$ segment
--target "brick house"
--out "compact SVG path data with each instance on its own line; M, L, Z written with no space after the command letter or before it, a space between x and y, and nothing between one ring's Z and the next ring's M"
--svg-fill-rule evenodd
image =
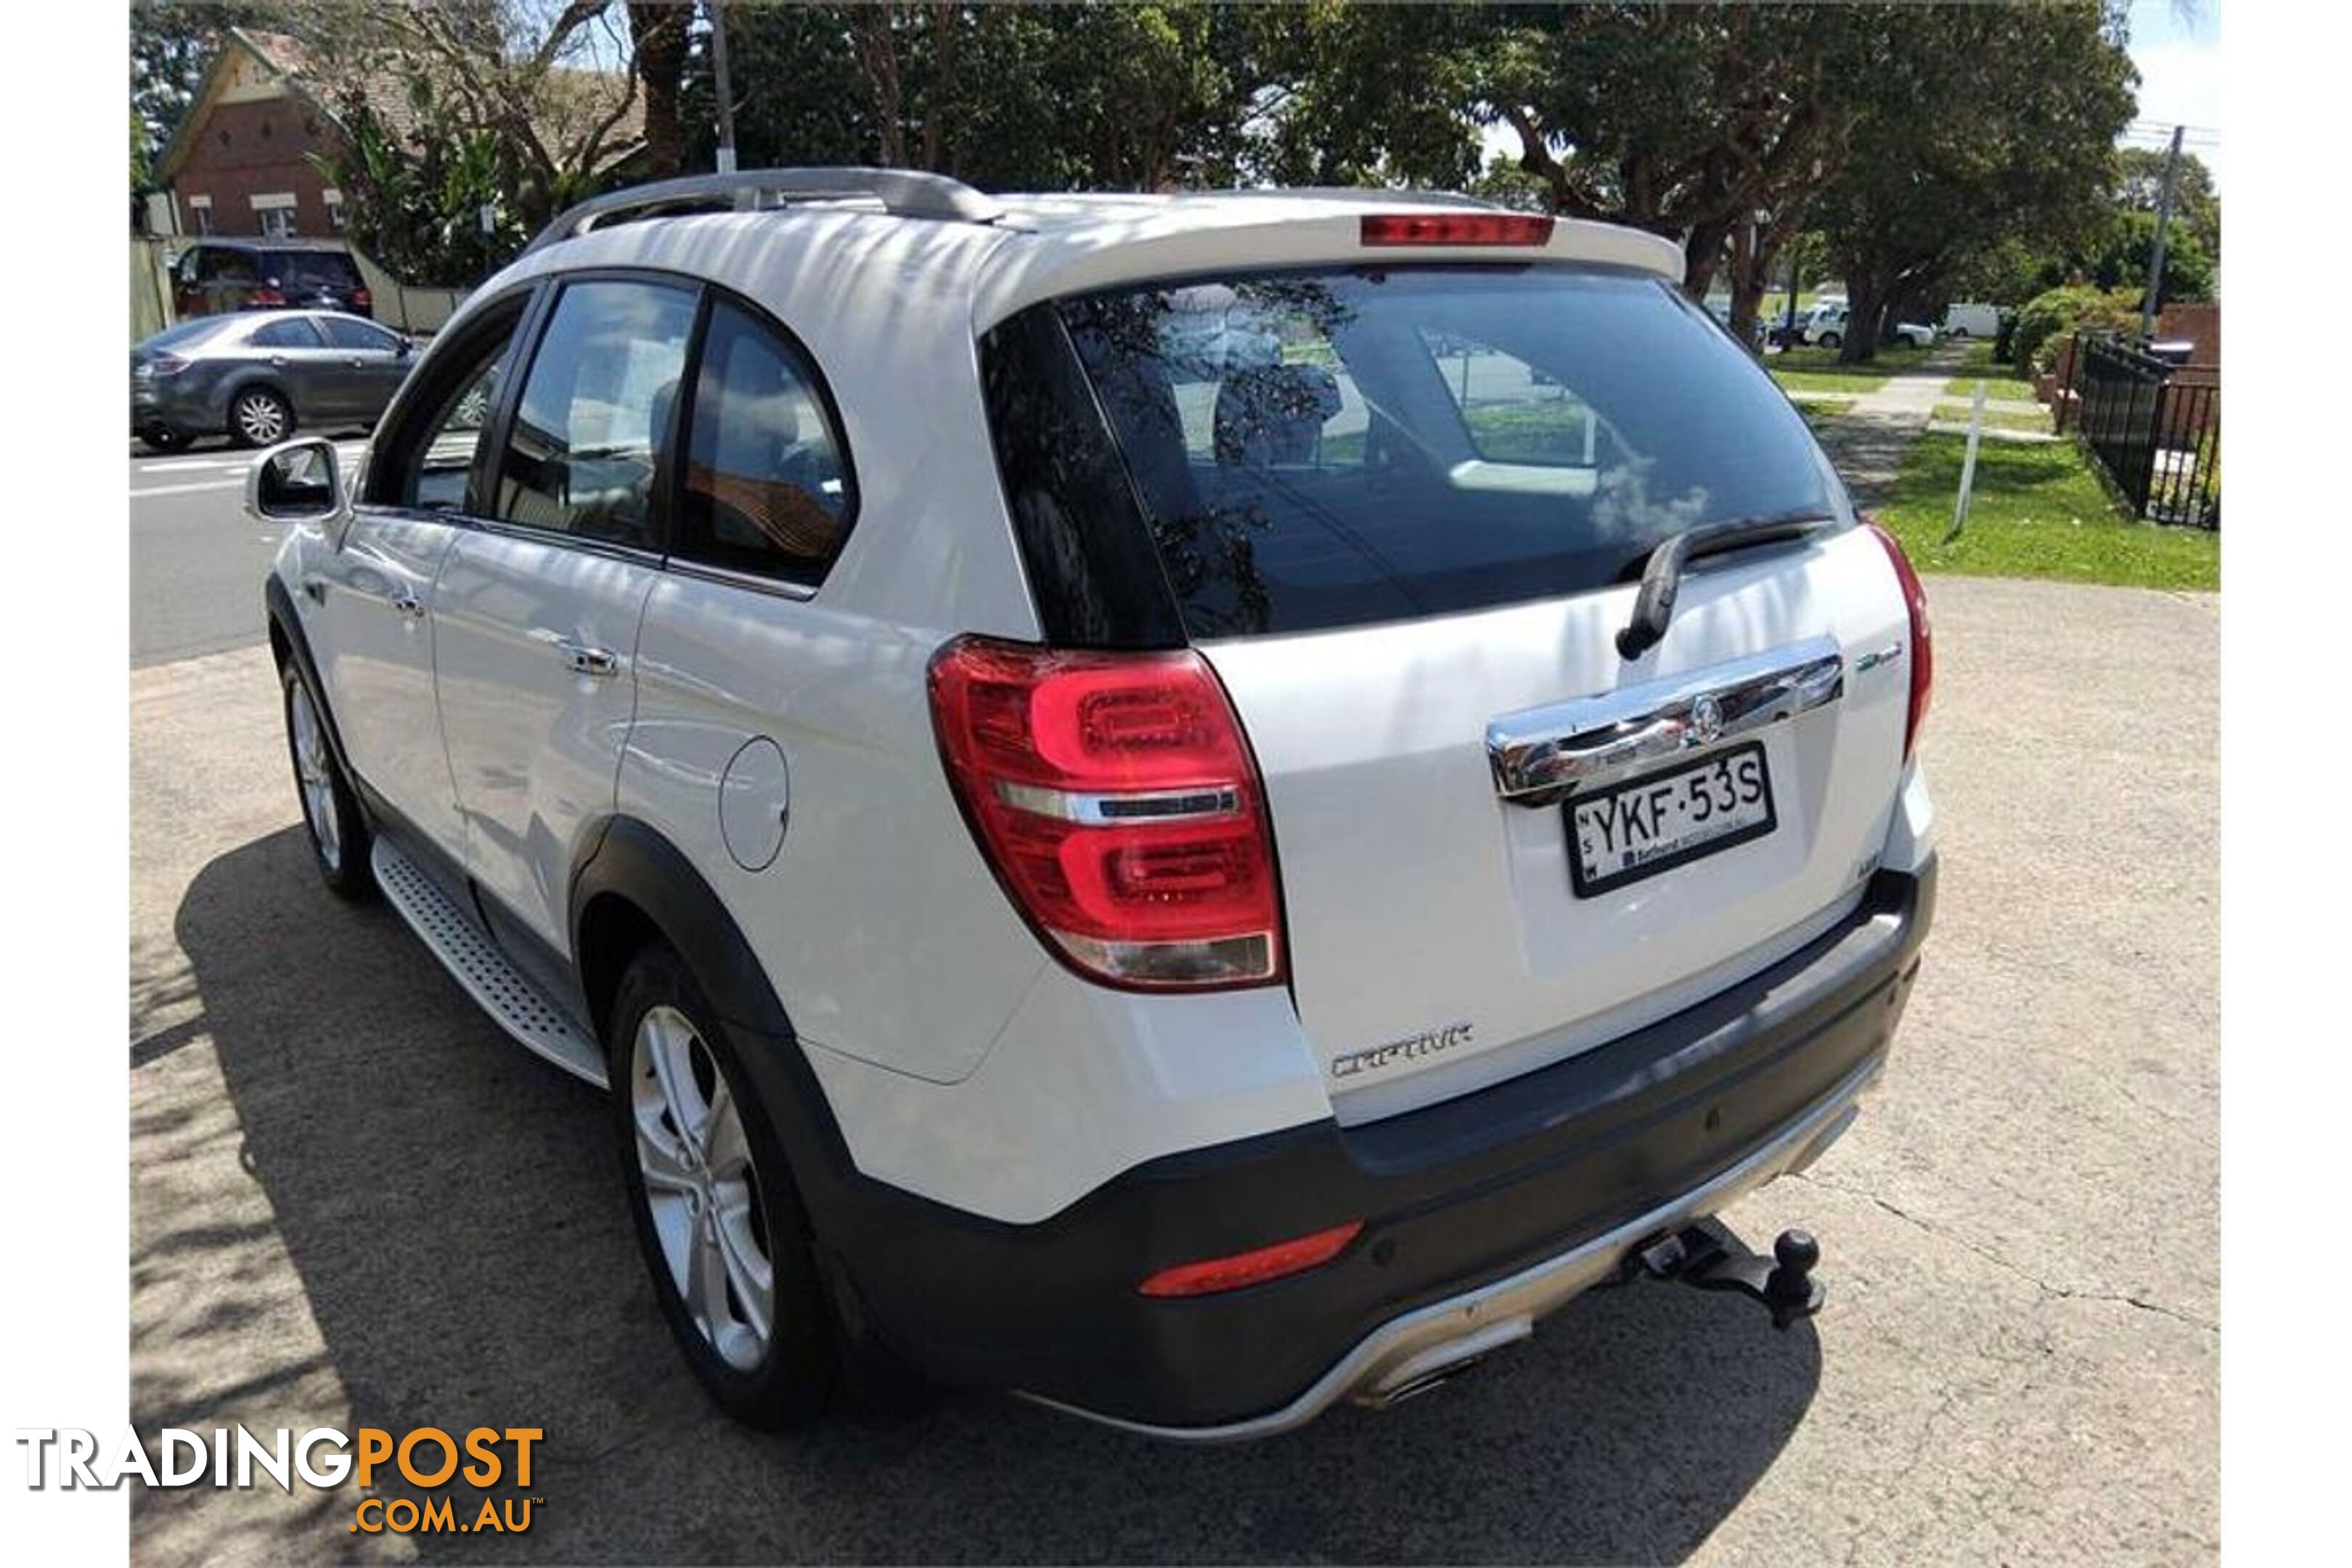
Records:
M176 232L184 236L220 235L335 237L345 227L344 200L313 162L313 155L331 157L343 146L343 131L324 90L312 84L300 40L280 34L231 27L188 112L155 166ZM621 174L642 149L640 110L633 99L599 167ZM366 94L374 116L395 133L413 129L415 114L395 81ZM580 83L572 97L609 91L613 79L594 72L560 72Z

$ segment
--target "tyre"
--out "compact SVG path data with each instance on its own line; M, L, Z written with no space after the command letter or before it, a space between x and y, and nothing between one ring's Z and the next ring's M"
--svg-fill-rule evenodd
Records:
M675 952L656 943L640 950L622 976L611 1013L607 1046L611 1099L629 1205L660 1309L695 1376L723 1412L750 1426L769 1430L808 1422L827 1408L839 1381L835 1333L808 1222L783 1150L722 1023Z
M340 898L356 901L367 898L375 890L370 861L371 833L329 740L321 706L298 666L289 661L282 672L283 700L290 757L313 859L326 886Z
M1842 346L1842 335L1834 331L1822 333L1819 341L1820 345L1825 348L1834 350Z
M237 394L231 402L226 428L231 440L239 447L249 447L272 446L289 437L296 428L292 407L279 393L268 387L250 387Z
M1968 329L1962 325L1949 330L1948 335L1953 338L1960 340L1967 340L1970 335Z
M141 432L139 438L144 450L152 453L168 455L184 451L189 447L193 439L190 436L159 427Z

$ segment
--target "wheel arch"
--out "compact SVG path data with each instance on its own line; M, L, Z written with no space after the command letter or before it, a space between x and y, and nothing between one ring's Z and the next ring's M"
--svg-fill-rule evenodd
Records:
M729 1024L797 1043L791 1021L750 943L717 893L682 851L656 828L637 817L616 814L584 838L586 847L572 877L568 915L574 963L600 1037L609 1022L609 1008L627 958L646 939L661 939L679 953L707 997Z
M299 668L310 691L338 765L352 784L364 809L372 795L345 750L329 693L316 666L289 588L275 570L265 581L264 592L268 636L273 659L281 679L289 663Z

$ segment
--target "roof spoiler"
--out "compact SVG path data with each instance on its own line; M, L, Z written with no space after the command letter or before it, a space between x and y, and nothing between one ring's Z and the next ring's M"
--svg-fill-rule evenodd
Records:
M982 193L951 177L918 170L845 166L772 169L686 176L634 186L592 198L561 213L520 253L522 257L585 233L605 221L727 206L746 211L791 202L856 198L877 199L886 212L900 216L985 224L1000 218L1003 209Z

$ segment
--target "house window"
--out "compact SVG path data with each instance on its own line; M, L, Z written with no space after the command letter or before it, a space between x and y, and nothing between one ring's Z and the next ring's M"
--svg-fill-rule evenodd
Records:
M347 229L348 216L341 193L336 188L328 188L322 192L322 198L331 229L339 233Z
M292 193L271 193L253 195L250 199L261 235L267 237L281 238L296 235L296 198Z
M187 199L187 205L193 216L196 234L208 237L215 232L212 198L207 195L192 195Z

